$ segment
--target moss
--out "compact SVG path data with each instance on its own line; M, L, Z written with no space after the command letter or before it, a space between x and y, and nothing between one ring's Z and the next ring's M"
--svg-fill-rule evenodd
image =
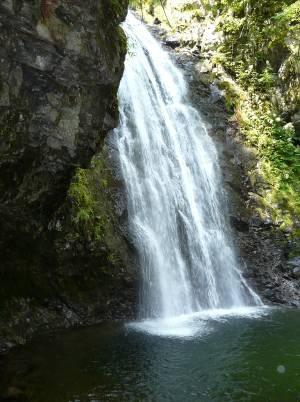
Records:
M106 157L107 159L106 150L94 158L90 169L78 169L76 174L70 187L68 195L71 206L71 220L74 225L74 231L78 233L79 237L84 237L90 240L105 244L109 249L111 254L119 251L122 247L119 243L117 228L119 225L116 215L114 197L114 192L118 190L119 184L113 176L111 171L107 166ZM114 255L114 259L119 258Z
M116 27L124 18L125 17L128 5L128 1L126 0L103 0L99 8L99 17L100 21L106 22L106 25L109 25L109 29ZM108 20L111 23L107 24Z
M223 13L218 27L224 34L224 40L217 52L224 56L218 60L235 79L243 91L236 93L235 102L236 114L247 143L256 149L259 162L255 173L263 177L268 189L261 189L263 196L263 202L262 211L267 211L276 223L280 223L283 230L293 227L295 231L299 225L300 207L300 152L293 126L289 124L288 115L297 109L299 103L297 99L300 93L299 77L295 72L296 66L293 62L294 52L286 43L299 35L300 11L300 2L282 1L271 3L264 0L255 3L249 2L247 8L245 2L237 0L232 3L225 0L218 3ZM227 91L228 96L232 99L232 91ZM282 71L285 71L285 78L281 78Z
M121 54L125 56L127 52L127 38L122 28L120 27L116 28L118 29L119 42Z
M113 13L118 18L124 14L124 9L126 9L128 5L128 2L123 0L110 0L109 2L109 6Z
M102 157L98 157L93 160L91 169L78 169L72 182L69 191L69 196L72 206L72 220L78 230L96 240L103 240L105 233L105 229L110 220L110 206L107 205L103 192L105 192L108 186L109 175L104 167L104 163Z
M255 174L262 176L267 186L266 190L262 189L264 203L264 207L268 210L274 221L281 224L282 230L293 226L296 228L299 224L298 220L300 215L300 152L299 148L293 144L293 140L294 130L284 127L278 117L272 115L271 109L268 104L258 100L254 101L248 98L238 100L237 109L237 117L242 131L248 144L256 148L259 161Z
M101 48L104 55L106 56L107 60L112 60L119 54L121 59L124 59L127 51L127 40L123 30L118 24L125 18L128 2L127 0L107 0L99 7L98 16L98 29L97 40ZM111 46L107 48L106 39L108 36L111 40ZM107 21L111 21L108 25Z

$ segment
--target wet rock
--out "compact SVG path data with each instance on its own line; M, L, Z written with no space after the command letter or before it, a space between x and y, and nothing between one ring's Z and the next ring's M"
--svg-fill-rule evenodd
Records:
M22 391L22 390L14 386L10 386L6 392L2 397L0 395L0 400L4 402L28 402L28 400L26 396Z
M288 261L287 263L289 268L292 268L292 273L295 278L300 279L300 255L289 260Z
M241 232L248 232L249 230L249 223L245 220L241 218L233 216L230 216L230 221L231 225L238 231Z
M197 72L202 73L210 73L212 71L212 67L210 62L206 59L204 59L204 60L196 64L195 68Z
M192 55L196 57L199 57L200 55L200 51L197 46L194 46L191 50Z
M300 112L299 112L295 114L294 114L292 118L293 123L295 130L297 138L300 140Z
M213 79L212 75L212 71L210 63L209 63L206 59L196 64L195 69L196 77L199 81L205 85L208 85L212 83Z
M165 43L168 46L174 49L175 49L175 48L180 46L180 41L177 36L174 36L166 38Z
M287 264L293 267L300 268L300 256L298 256L293 258L289 260L288 261L287 263L289 263Z
M263 292L264 297L268 298L270 300L274 300L274 293L272 288L269 288L264 291Z
M293 269L293 274L296 278L300 279L300 266Z
M210 99L212 103L216 103L222 99L223 99L225 94L224 91L219 89L217 85L213 84L211 84L210 87L211 92Z

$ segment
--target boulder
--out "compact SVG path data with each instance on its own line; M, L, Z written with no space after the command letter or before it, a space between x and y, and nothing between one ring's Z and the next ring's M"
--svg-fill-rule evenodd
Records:
M287 261L288 265L292 270L293 276L298 279L300 279L300 256L297 256Z
M295 277L300 279L300 267L297 267L293 269L293 274Z
M300 256L297 256L293 258L289 260L288 259L288 264L293 267L298 268L300 268Z
M233 227L239 232L248 232L249 230L249 223L245 220L239 217L234 216L230 216L230 222Z
M178 37L174 36L166 38L165 43L168 46L174 49L175 48L180 46L180 41Z

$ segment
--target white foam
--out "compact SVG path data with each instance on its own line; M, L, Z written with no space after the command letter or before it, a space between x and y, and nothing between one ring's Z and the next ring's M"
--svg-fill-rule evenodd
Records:
M173 338L192 338L206 335L213 331L212 323L215 321L224 322L231 318L246 318L250 319L259 318L268 314L271 307L263 306L261 307L241 307L226 309L215 309L205 310L186 315L161 319L149 319L137 322L134 322L127 324L127 328L140 332L146 333L150 335Z

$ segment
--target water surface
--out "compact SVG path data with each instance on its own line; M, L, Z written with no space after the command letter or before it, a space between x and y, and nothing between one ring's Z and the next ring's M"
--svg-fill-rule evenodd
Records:
M50 337L46 336L19 350L14 351L8 358L1 391L5 388L12 386L22 389L31 402L142 401L204 402L247 401L260 402L269 401L291 402L300 401L300 310L269 310L243 316L217 315L199 319L198 325L199 331L195 335L180 333L167 336L152 335L148 332L137 330L130 325L107 325L71 331Z

